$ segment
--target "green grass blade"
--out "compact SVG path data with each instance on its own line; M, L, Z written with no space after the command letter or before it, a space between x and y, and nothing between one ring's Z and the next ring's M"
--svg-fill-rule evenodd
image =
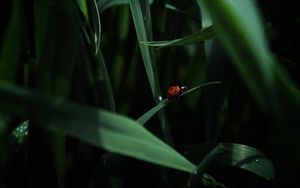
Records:
M299 126L294 123L300 121L299 115L300 109L300 98L299 91L295 84L282 66L274 60L266 43L260 18L255 5L255 1L247 0L243 1L233 0L229 1L218 0L214 1L204 0L198 0L201 4L206 6L213 20L217 35L230 57L234 60L233 64L250 91L252 95L263 111L269 114L273 123L271 127L273 144L273 150L278 168L281 169L281 173L278 177L286 176L287 177L294 174L288 169L293 168L292 164L297 163L300 157L299 146ZM288 176L285 172L290 172Z
M144 114L139 118L138 117L137 122L143 125L152 117L163 108L172 101L168 100L170 99L164 99L154 107L149 110L149 111ZM195 91L206 86L213 84L217 84L222 83L217 81L215 82L211 82L200 85L188 90L181 95L179 96L181 97L187 94Z
M92 72L87 73L89 82L88 80L90 86L94 87L98 100L102 98L99 100L104 101L105 108L106 107L112 111L116 111L116 107L113 93L110 78L107 69L105 60L103 56L102 50L99 48L97 52L98 53L94 53L93 49L95 49L94 43L91 42L91 38L89 34L88 34L90 30L91 31L90 27L85 27L83 22L81 25L80 23L80 34L81 38L84 42L84 44L80 46L81 56L89 68L88 69Z
M246 170L256 174L266 179L267 180L271 180L275 178L275 171L271 161L260 151L252 147L244 145L238 144L224 144L224 150L225 150L227 154L224 154L218 159L220 163L225 164L226 164Z
M134 0L130 0L130 6L134 23L134 25L136 30L137 36L139 42L143 41L146 42L152 39L152 31L149 31L151 23L151 16L147 14L142 11L142 5L141 1ZM140 48L141 52L148 78L151 88L152 93L156 102L160 101L159 100L160 94L160 89L157 76L157 72L155 63L153 58L155 58L151 54L150 49L149 47L141 43L140 44Z
M99 9L100 7L100 12L102 12L106 10L106 9L111 7L114 6L120 5L129 4L129 0L99 0L98 3Z
M136 30L137 36L139 42L144 41L146 42L150 40L153 40L152 35L152 24L150 10L150 5L148 0L130 0L129 2L134 24ZM154 49L144 44L139 44L145 68L155 102L157 104L159 103L161 98L161 94L158 77L157 70L155 62ZM159 112L159 116L161 124L163 134L167 143L173 146L173 141L171 135L169 126L164 111Z
M203 29L185 37L168 41L159 41L141 42L141 43L149 46L156 47L169 47L174 46L187 45L199 42L206 40L211 39L215 36L213 27L211 25L210 27Z
M252 1L214 1L198 0L202 6L205 4L212 18L218 35L229 53L234 60L235 64L248 86L252 91L256 99L260 105L266 107L264 97L264 93L259 92L268 89L273 91L271 87L274 85L274 63L270 55L270 53L266 43L258 14Z
M217 163L231 166L246 170L255 174L267 180L271 180L275 178L275 171L272 162L267 158L265 154L255 148L248 146L240 144L230 143L222 143L221 149L220 151L214 160ZM187 156L194 162L200 162L199 160L203 158L206 154L209 151L217 145L214 144L197 144L186 147Z
M95 77L88 73L89 80L89 84L93 86L95 90L98 100L104 101L106 107L112 111L116 111L116 107L114 97L110 80L107 69L105 60L102 52L100 48L100 43L101 27L99 11L99 5L94 1L90 4L92 17L93 29L87 24L83 23L79 24L81 29L80 30L81 39L83 40L85 45L81 45L81 49L83 60L88 64L90 71L95 72ZM94 37L94 42L92 42L92 34ZM80 22L79 15L77 21ZM95 50L93 53L91 49ZM94 69L94 71L91 70Z
M96 0L93 0L93 2L91 6L91 11L93 23L94 36L95 50L95 54L97 54L99 50L100 46L101 36L101 26L100 17L100 13Z
M192 174L191 175L187 183L187 187L196 187L196 186L198 183L203 177L202 175L203 175L207 168L212 162L218 154L222 148L222 144L218 144L218 145L211 149L211 151L205 155L205 156L201 161L198 166L197 170Z
M172 5L168 3L166 3L165 6L166 9L171 10L178 13L188 17L198 22L202 22L201 21L199 18L195 17L194 16L189 14L189 13L182 10L177 7Z
M69 3L62 1L36 1L36 9L37 9L35 17L36 21L36 39L37 43L36 48L37 54L36 52L38 66L37 75L37 81L36 86L39 91L46 94L66 98L69 96L71 88L71 81L73 70L80 44L80 35L79 30L81 22L78 18L78 13L77 4L74 2ZM66 164L65 147L65 135L60 133L50 133L40 130L35 130L33 134L29 135L29 138L33 143L42 141L46 144L43 148L36 144L30 148L30 152L34 153L39 150L44 150L43 156L48 160L53 162L54 168L55 170L57 187L64 187L65 183ZM43 168L36 165L35 175L40 175L46 178L42 173L38 173L39 170ZM55 9L49 9L50 4L56 7ZM33 160L38 157L36 154L29 160ZM52 155L46 153L51 151ZM50 180L49 183L55 183Z
M204 7L200 6L200 1L196 1L196 2L198 5L200 9L201 17L202 28L206 28L212 26L212 21L211 17L207 11ZM214 41L210 40L206 40L205 42L204 40L204 45L205 49L206 57L208 57L211 51L212 46L212 42Z
M0 52L0 80L13 81L15 79L18 66L19 66L20 60L21 51L22 43L22 38L24 26L23 23L25 22L21 19L23 18L23 14L22 3L16 0L12 2L12 9L9 23L5 31L4 36L3 42L0 46L1 51Z
M101 26L100 15L100 11L98 7L98 2L97 4L96 0L90 1L81 1L77 0L77 4L84 16L85 17L84 24L81 25L82 29L83 32L84 30L85 37L89 45L93 48L95 54L97 54L100 48L101 34Z
M143 125L152 117L158 112L166 106L170 101L167 99L165 99L163 100L154 107L152 108L144 114L139 118L138 117L137 122Z
M0 83L0 104L2 113L7 113L17 115L37 123L50 130L62 132L69 135L86 142L105 149L109 151L157 164L176 169L191 173L195 170L196 166L191 163L176 151L149 132L138 123L124 116L119 115L110 112L89 107L80 106L62 99L56 99L42 96L12 86L5 83Z
M86 17L88 21L88 11L87 0L77 0L77 3L79 8L85 17L85 19Z
M111 111L115 112L116 110L116 106L114 98L114 96L110 80L106 65L101 49L99 49L98 53L97 53L95 62L96 64L97 78L96 78L99 83L104 82L104 87L103 91L105 92L105 102L107 102L107 106Z

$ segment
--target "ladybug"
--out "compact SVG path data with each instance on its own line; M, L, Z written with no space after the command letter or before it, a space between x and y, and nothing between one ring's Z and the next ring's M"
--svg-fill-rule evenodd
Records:
M181 86L175 85L177 86L173 86L169 87L168 91L167 92L167 98L170 99L181 96L183 92L184 93L187 89L187 86Z

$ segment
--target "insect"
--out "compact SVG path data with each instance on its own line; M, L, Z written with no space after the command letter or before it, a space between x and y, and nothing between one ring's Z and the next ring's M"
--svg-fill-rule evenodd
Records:
M169 87L168 91L167 92L167 98L170 99L181 96L187 89L187 86L181 86L175 85L177 86L173 86Z

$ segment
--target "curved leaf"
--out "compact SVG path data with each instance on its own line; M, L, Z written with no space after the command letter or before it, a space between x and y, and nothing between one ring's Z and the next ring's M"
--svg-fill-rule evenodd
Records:
M273 59L267 44L257 7L255 5L255 1L249 0L245 0L241 1L237 0L196 0L206 7L212 18L217 35L230 57L234 60L233 64L254 98L264 112L269 113L273 123L270 128L272 133L272 147L278 168L283 172L286 177L290 176L294 174L290 170L300 158L299 141L299 135L300 129L296 122L300 122L300 102L299 89L290 77L284 67Z
M154 107L152 108L138 119L137 122L138 122L143 125L152 117L163 108L168 104L169 104L170 100L166 99L164 99ZM207 86L213 84L218 84L222 82L216 81L215 82L211 82L200 85L188 90L180 95L179 97L183 96L189 93L197 90L205 86Z
M206 154L207 155L203 158L198 166L197 170L192 174L191 175L187 183L187 187L195 187L196 184L197 186L197 182L199 182L201 178L203 181L203 177L205 177L206 176L202 176L207 168L215 158L218 154L222 148L222 144L220 144L212 148L210 152Z
M267 180L271 180L275 178L275 171L272 162L267 158L265 154L255 148L246 145L231 143L222 143L219 150L217 155L214 160L217 163L228 165L246 170L251 172L266 179ZM185 148L187 156L194 162L199 162L210 150L216 146L216 144L196 144L194 145L188 146Z
M114 6L120 5L129 4L129 0L99 0L98 3L99 9L100 7L100 12L102 12L108 8Z
M140 43L144 44L154 47L168 47L175 46L186 45L195 43L210 39L211 39L215 36L214 32L214 28L211 26L196 32L192 34L179 39L176 39L168 41L159 41L143 42Z
M152 117L163 108L170 102L168 99L165 99L159 103L154 107L152 108L144 114L139 118L138 117L137 122L143 125Z
M142 160L191 173L196 169L196 166L189 161L172 148L149 132L138 123L127 117L106 111L93 108L80 106L62 99L41 96L31 92L14 87L2 82L0 84L0 104L2 112L20 116L36 123L49 130L62 132L79 139L112 152L136 158Z

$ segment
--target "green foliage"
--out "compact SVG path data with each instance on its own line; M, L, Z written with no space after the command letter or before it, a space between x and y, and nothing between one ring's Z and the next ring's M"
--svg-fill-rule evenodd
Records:
M297 172L300 167L299 132L300 95L297 87L299 71L298 66L299 56L295 49L299 29L286 30L300 22L297 13L291 18L285 17L283 22L277 19L276 3L266 6L263 1L215 0L180 1L154 0L83 0L71 1L49 0L36 0L25 2L14 0L2 4L0 13L6 11L0 24L0 50L0 187L114 187L262 187L297 187ZM184 84L190 89L170 101L163 93L169 86ZM291 5L288 15L297 12Z
M158 112L162 109L168 104L171 102L169 99L165 99L162 101L154 107L152 108L147 112L140 117L137 121L138 122L143 125L152 117ZM203 84L190 89L181 94L178 98L196 90L208 85L213 84L220 84L220 82L208 82L210 83Z
M212 160L216 162L221 164L228 165L240 168L254 173L258 175L267 180L271 180L275 178L275 171L273 166L270 160L260 151L252 147L240 144L222 143L221 145L215 146L212 144L197 144L189 146L185 148L192 161L198 161L204 157L202 156L208 152L212 148L216 148L214 154L213 158Z
M179 39L175 39L170 41L157 41L145 42L141 42L143 43L150 46L157 47L168 47L180 45L186 45L195 43L210 39L212 39L214 36L213 27L211 26L209 27L204 29L187 36Z
M89 143L103 148L113 152L133 157L150 162L185 171L190 173L195 170L195 166L170 147L143 128L141 125L130 119L113 113L102 110L96 110L92 108L82 107L68 102L61 99L43 98L25 91L5 85L5 83L1 83L0 91L2 111L21 116L25 119L29 119L38 124L43 124L44 128L61 132L75 137ZM21 137L19 129L23 130L25 125L21 125L13 133L16 138Z

